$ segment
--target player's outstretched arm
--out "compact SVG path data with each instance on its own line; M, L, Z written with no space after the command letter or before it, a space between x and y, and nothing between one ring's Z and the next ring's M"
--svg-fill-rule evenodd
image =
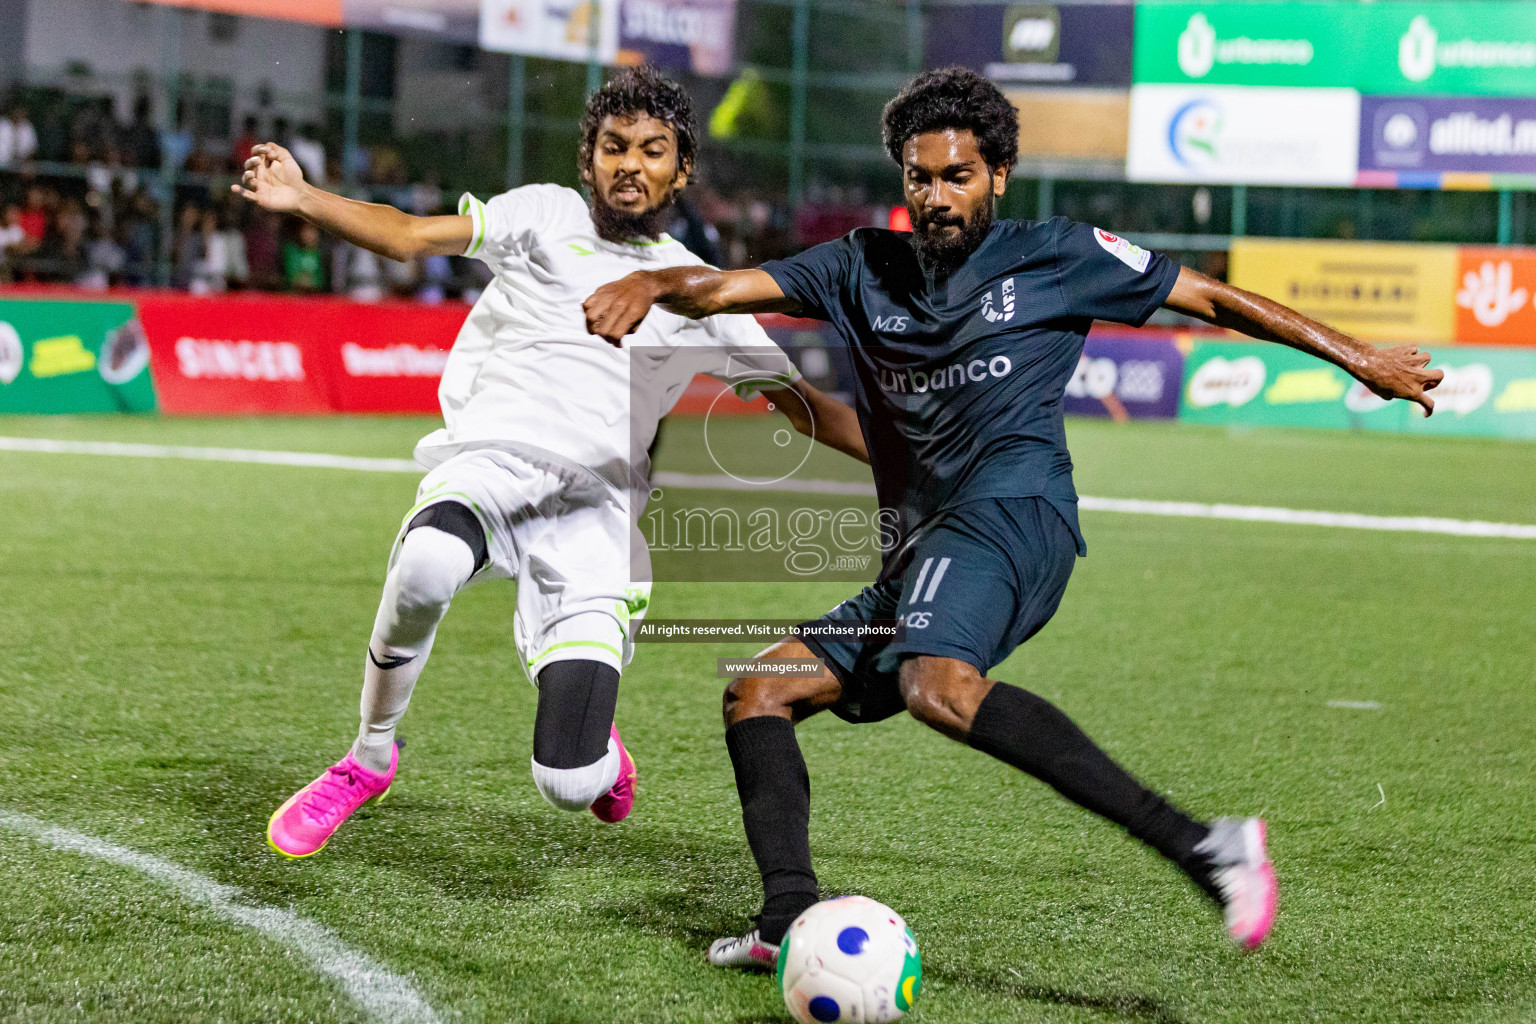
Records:
M1262 296L1232 286L1183 267L1165 306L1193 317L1264 340L1283 344L1338 365L1383 399L1401 398L1419 403L1429 416L1435 404L1427 392L1442 382L1444 371L1427 369L1431 356L1410 345L1381 349L1321 324L1298 312Z
M783 388L763 389L762 393L778 411L784 414L799 433L868 464L870 459L857 415L853 409L816 388L802 377Z
M456 255L464 253L473 238L473 222L469 216L417 217L388 206L354 201L307 184L299 164L285 148L272 142L254 146L240 183L232 186L232 191L268 210L296 215L330 233L387 258L402 261L425 255Z
M722 271L707 266L684 266L655 271L636 272L601 287L584 302L588 331L618 346L624 337L635 331L655 304L682 316L698 319L721 313L794 312L799 304L785 296L775 279L761 270Z

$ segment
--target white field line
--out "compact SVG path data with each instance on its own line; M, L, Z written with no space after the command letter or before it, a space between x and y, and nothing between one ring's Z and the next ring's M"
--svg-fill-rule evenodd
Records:
M48 823L26 814L0 810L0 827L59 850L79 854L130 868L169 886L190 901L201 904L222 919L256 931L307 958L317 970L339 982L351 999L375 1020L387 1024L437 1024L439 1018L408 979L392 973L365 954L349 946L326 927L282 909L240 902L241 891L165 860Z
M1388 516L1242 505L1104 498L1081 495L1079 503L1082 510L1186 518L1196 518L1383 531L1536 540L1536 525L1460 520L1434 517ZM412 460L354 457L315 453L0 437L0 451L6 451L212 461L379 472L422 474L425 470ZM725 475L699 475L657 472L651 482L662 487L843 495L874 497L874 484L823 480L788 480L762 486Z
M1383 707L1378 701L1338 700L1329 700L1325 703L1331 708L1361 710L1379 710Z

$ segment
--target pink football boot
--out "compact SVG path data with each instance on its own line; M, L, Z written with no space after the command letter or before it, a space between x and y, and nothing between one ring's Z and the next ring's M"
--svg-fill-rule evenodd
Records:
M611 738L617 746L620 757L620 769L618 777L610 790L593 802L590 809L595 816L606 823L616 823L626 818L631 812L634 804L637 773L635 765L621 739L617 728L614 724L611 728Z
M272 814L267 832L268 843L280 855L294 859L310 856L322 849L337 829L352 813L365 804L382 800L390 789L398 766L399 746L393 745L389 770L382 774L362 766L350 752L339 762L291 797Z
M1276 917L1278 897L1278 885L1275 871L1267 853L1265 821L1258 818L1218 818L1210 823L1210 835L1196 847L1196 851L1206 856L1212 866L1212 880L1220 892L1228 936L1244 951L1256 950L1270 933Z

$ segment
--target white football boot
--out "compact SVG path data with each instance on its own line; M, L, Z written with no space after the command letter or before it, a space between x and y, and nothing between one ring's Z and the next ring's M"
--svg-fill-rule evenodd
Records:
M740 937L723 937L713 942L708 951L708 960L713 965L719 967L772 971L776 969L779 947L762 941L759 936L759 930L755 928Z
M1257 949L1271 931L1276 917L1278 892L1277 878L1266 848L1266 825L1261 818L1219 818L1209 823L1210 834L1194 849L1207 858L1212 866L1212 880L1220 893L1228 936L1245 951Z

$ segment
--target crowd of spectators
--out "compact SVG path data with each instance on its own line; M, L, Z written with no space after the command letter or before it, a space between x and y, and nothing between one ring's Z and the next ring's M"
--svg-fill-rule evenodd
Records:
M290 149L310 180L347 193L338 150L312 122L296 127L286 117L243 116L224 139L200 130L189 104L181 103L172 128L156 128L149 96L138 97L127 120L118 117L113 97L97 97L27 106L20 91L0 104L0 281L63 284L86 289L171 287L204 294L243 290L344 294L366 302L394 296L430 302L475 298L489 279L483 264L454 257L436 257L400 264L328 237L295 218L273 215L242 200L229 190L255 143L272 138ZM793 221L782 203L755 196L725 197L701 183L680 206L671 233L708 262L728 267L752 265L822 238L799 236L820 231L814 205ZM446 212L450 200L433 171L411 183L397 151L384 147L356 154L350 194L425 215ZM845 211L828 223L847 220Z

